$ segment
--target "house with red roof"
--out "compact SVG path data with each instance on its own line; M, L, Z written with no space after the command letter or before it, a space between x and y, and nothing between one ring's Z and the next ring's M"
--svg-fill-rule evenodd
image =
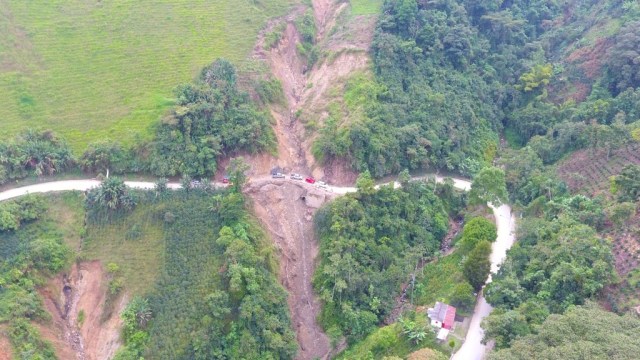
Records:
M456 308L450 305L439 302L436 302L434 308L430 308L427 310L427 314L431 321L431 325L435 327L440 329L437 336L437 340L445 340L449 333L453 329L455 321Z

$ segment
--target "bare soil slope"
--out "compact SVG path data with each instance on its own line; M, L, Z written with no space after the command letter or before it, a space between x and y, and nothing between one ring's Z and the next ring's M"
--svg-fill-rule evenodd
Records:
M0 360L12 360L12 355L10 349L11 349L11 345L8 338L6 337L1 333L0 334Z
M73 265L70 273L60 275L51 280L47 287L41 290L46 308L53 318L53 324L50 328L41 327L43 337L52 342L60 359L97 360L106 360L112 358L120 345L119 332L122 324L119 315L126 303L126 299L122 297L108 317L103 322L103 313L106 309L107 291L106 277L99 261L92 261ZM85 314L81 325L78 319L81 312Z
M317 31L316 44L324 55L312 68L307 68L307 61L298 51L301 36L295 24L297 19L307 10L304 6L296 7L288 16L272 21L261 34L254 51L254 58L265 61L269 66L273 75L281 82L287 106L275 105L270 109L275 121L274 128L278 143L277 158L253 157L246 159L251 166L252 176L268 173L266 167L278 166L288 172L311 174L319 179L323 178L335 184L351 183L356 178L354 173L341 164L337 164L327 172L317 163L311 154L313 134L308 132L298 115L312 113L322 113L326 103L323 99L335 83L346 78L355 71L366 68L369 62L367 51L370 47L375 19L367 16L367 22L360 18L343 16L349 4L336 0L313 0L312 4ZM317 323L316 318L321 309L320 302L314 294L311 282L318 250L318 243L314 234L312 221L315 210L334 195L304 183L281 182L265 179L253 181L245 191L253 201L255 213L267 229L279 252L280 258L280 280L289 293L288 302L300 349L298 355L299 359L329 358L331 351L329 340ZM265 36L280 23L285 24L281 39L273 48L265 49ZM321 124L326 115L319 119Z
M326 359L331 349L329 340L317 323L316 318L320 311L320 303L313 291L311 282L315 266L315 259L318 253L318 243L313 232L313 216L317 208L336 195L301 182L277 181L266 179L250 183L245 191L253 200L253 206L256 215L263 223L272 238L280 256L280 281L289 293L288 303L300 348L298 354L298 359Z

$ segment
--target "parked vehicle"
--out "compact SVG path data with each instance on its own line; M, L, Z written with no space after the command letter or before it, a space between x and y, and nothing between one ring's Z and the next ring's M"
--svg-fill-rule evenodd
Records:
M230 184L230 180L228 176L224 176L223 180L222 178L222 183L225 184Z
M272 178L285 178L285 175L283 173L277 172L272 174Z
M306 180L305 181L310 184L313 184L317 181L312 177L308 177L304 179Z
M296 180L303 180L303 178L300 174L294 173L293 172L290 176L291 179Z
M321 181L317 181L315 185L319 188L327 189L328 187L328 186L325 182Z

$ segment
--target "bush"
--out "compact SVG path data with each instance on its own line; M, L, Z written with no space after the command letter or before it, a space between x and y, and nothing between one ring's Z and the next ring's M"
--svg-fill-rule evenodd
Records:
M464 253L467 253L476 247L477 244L483 241L494 242L497 237L497 228L492 222L482 217L475 217L467 222L464 227L461 240L461 247Z
M63 139L59 138L51 131L45 131L39 132L30 130L5 143L0 143L0 184L6 183L7 181L19 179L32 175L38 176L51 175L62 172L72 166L74 162L70 148Z
M480 241L470 253L463 265L463 273L475 291L479 291L485 283L489 274L491 266L490 258L491 250L491 244L487 241Z

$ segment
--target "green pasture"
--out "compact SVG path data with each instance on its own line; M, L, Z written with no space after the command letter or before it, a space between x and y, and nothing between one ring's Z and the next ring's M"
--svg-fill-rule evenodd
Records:
M284 14L295 0L154 0L129 0L107 1L55 0L43 1L1 0L0 5L0 137L8 136L29 127L50 128L66 137L76 153L82 152L87 143L106 137L132 143L139 136L145 138L151 134L151 125L158 120L173 102L172 94L175 87L192 79L201 68L221 56L241 65L246 62L256 41L257 34L269 18Z

